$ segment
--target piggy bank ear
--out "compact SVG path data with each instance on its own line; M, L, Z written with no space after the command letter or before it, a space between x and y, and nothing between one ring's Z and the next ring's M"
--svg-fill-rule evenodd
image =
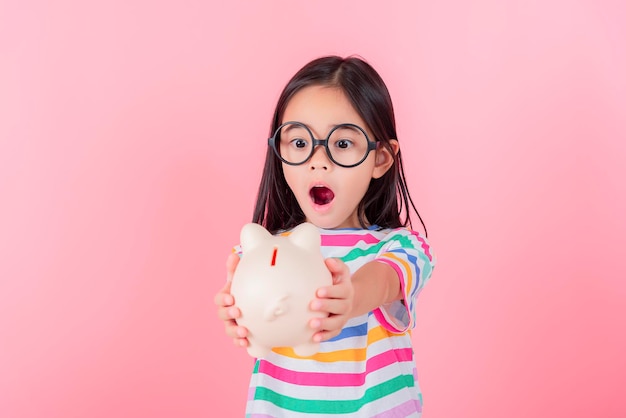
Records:
M291 233L288 237L291 242L295 245L301 248L312 251L319 250L321 245L321 237L318 228L312 224L306 222L299 225L293 229Z
M272 236L265 228L258 224L254 223L249 223L244 225L241 231L240 236L240 242L243 252L244 252L259 245L264 241L272 237Z

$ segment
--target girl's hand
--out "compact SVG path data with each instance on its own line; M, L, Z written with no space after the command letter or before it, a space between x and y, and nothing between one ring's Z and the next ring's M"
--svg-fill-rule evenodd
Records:
M241 315L240 311L234 304L234 298L230 293L231 282L237 265L239 261L239 257L233 253L228 257L226 265L227 269L227 282L224 286L214 297L214 301L217 306L217 313L219 318L224 321L225 329L226 334L233 339L233 343L238 346L247 347L249 343L247 339L248 330L244 327L237 325L236 320Z
M318 332L313 335L313 340L317 342L330 339L338 335L350 317L353 305L354 291L351 280L351 275L349 269L341 260L333 258L329 258L324 261L332 275L333 281L333 285L319 288L316 293L317 298L312 301L310 305L311 309L315 311L326 312L330 315L326 318L312 318L309 325Z

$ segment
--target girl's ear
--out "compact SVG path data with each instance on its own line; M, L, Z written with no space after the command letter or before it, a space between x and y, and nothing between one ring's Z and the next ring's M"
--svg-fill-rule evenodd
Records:
M399 150L399 144L397 140L393 139L388 141L393 151L393 155L385 146L380 146L376 149L375 166L372 175L373 178L377 179L383 176L392 165L393 165L395 157Z

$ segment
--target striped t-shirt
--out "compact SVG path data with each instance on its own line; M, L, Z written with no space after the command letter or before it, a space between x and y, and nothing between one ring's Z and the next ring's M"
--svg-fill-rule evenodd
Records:
M318 353L310 357L298 357L291 348L276 348L265 358L256 361L250 383L246 413L246 417L313 417L330 416L353 417L421 417L422 398L417 378L410 333L414 325L416 297L431 276L434 260L427 242L421 235L406 228L384 229L374 226L367 229L345 229L331 230L321 229L322 253L325 258L332 257L341 259L353 273L363 265L373 260L389 264L398 273L404 295L403 301L397 301L366 314L350 319L339 335L320 344Z

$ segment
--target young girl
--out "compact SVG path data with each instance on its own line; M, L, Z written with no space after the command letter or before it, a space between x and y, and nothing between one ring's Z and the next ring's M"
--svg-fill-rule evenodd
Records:
M421 417L422 402L412 350L410 331L414 325L416 298L431 274L434 262L429 245L423 236L411 230L410 207L419 216L407 189L391 100L386 86L375 70L361 58L328 56L308 63L290 80L280 96L273 118L265 163L253 219L273 233L285 233L306 220L320 228L323 254L333 278L333 286L319 288L310 305L311 309L328 313L328 318L310 320L310 327L316 331L312 339L320 342L320 352L310 357L299 357L289 348L275 348L267 358L257 360L253 370L247 406L247 416L262 417L336 416L355 417ZM219 318L224 321L227 335L239 346L247 347L247 330L235 323L240 314L230 290L230 281L238 263L237 249L227 261L228 282L215 297Z

